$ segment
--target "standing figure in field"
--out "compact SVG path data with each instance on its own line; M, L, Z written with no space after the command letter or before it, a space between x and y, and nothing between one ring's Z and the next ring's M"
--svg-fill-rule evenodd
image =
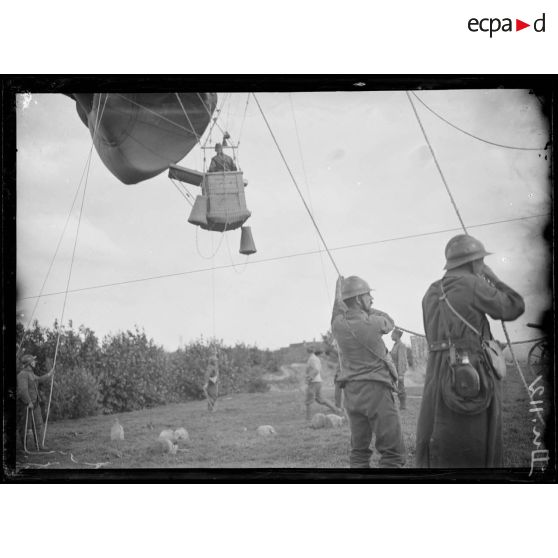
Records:
M403 333L400 329L394 329L391 335L391 339L394 341L394 345L390 353L398 374L397 392L400 404L400 410L406 410L406 393L405 389L404 376L407 369L407 348L401 340Z
M54 369L52 369L49 373L39 376L35 374L36 363L37 361L36 357L30 354L25 354L21 360L22 366L20 371L17 375L17 418L18 428L22 441L26 439L26 421L28 430L33 430L34 435L36 434L38 438L36 442L42 450L46 449L42 442L44 426L40 403L41 403L38 385L51 379ZM27 445L29 445L28 436L27 438Z
M206 397L209 411L213 413L218 397L218 388L219 374L218 359L216 355L210 356L206 374L206 381L203 387L204 393Z
M340 357L338 348L337 343L334 338L331 343L331 348L325 353L329 356L334 359L335 363L335 372L333 380L334 382L334 403L336 407L342 409L342 405L343 393L342 383L339 378L341 374Z
M322 370L322 364L319 355L323 352L315 348L308 348L309 356L306 366L306 384L307 384L305 397L306 413L306 419L311 421L311 406L314 401L329 408L332 412L337 413L342 412L340 409L326 399L321 396L322 380L321 374Z
M375 448L380 454L380 467L400 468L405 464L404 449L399 416L393 393L398 380L397 372L381 336L393 330L394 321L388 314L372 308L373 299L367 282L355 275L344 279L340 277L337 282L335 302L332 314L332 332L337 342L341 356L341 371L339 379L344 387L344 405L348 415L351 432L350 466L356 468L369 468L372 454L370 447L374 432L376 436Z
M445 250L446 263L444 276L429 287L422 301L424 324L429 351L424 389L417 427L417 444L416 453L417 467L432 468L482 468L503 466L502 413L502 379L482 348L492 338L487 315L496 320L512 321L518 318L524 311L524 302L521 296L500 280L484 262L484 257L489 254L478 240L468 235L457 235L449 241Z
M220 143L216 143L215 147L216 155L212 159L208 171L209 173L218 172L224 172L237 171L237 168L232 158L223 152L223 145Z

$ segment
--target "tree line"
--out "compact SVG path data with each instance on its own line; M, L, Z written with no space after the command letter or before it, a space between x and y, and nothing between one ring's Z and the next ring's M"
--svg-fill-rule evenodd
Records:
M206 369L211 355L215 349L219 363L221 395L240 392L263 392L270 388L264 377L265 373L278 371L279 363L275 354L271 351L240 343L233 346L225 346L222 341L200 338L171 352L158 345L140 328L108 334L100 341L93 330L82 325L75 329L71 321L66 325L54 324L52 328L41 327L36 320L26 332L19 322L17 328L18 348L23 340L19 356L30 353L37 357L36 373L40 375L49 371L53 366L57 340L60 334L57 354L50 414L50 419L75 418L103 413L107 414L137 410L172 403L202 399ZM50 382L41 387L42 401L48 401Z

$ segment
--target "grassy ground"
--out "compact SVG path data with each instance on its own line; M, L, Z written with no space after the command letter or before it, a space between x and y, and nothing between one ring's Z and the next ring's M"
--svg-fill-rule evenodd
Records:
M36 468L42 465L49 469L66 468L93 468L96 463L103 463L103 468L151 468L155 467L194 468L237 468L264 467L347 468L350 437L348 428L312 430L304 419L304 394L300 371L295 364L293 376L287 381L283 378L266 394L239 394L221 398L214 413L207 413L205 402L200 401L169 405L152 409L119 414L118 417L125 430L125 439L118 449L110 440L110 429L115 416L101 416L54 422L49 425L47 441L54 453L41 455L27 455L18 452L19 466ZM512 467L528 467L533 446L532 426L528 398L515 370L510 368L505 386L504 411L506 465ZM415 467L415 432L422 391L420 386L408 387L407 410L401 413L402 426L407 454L407 467ZM162 454L155 449L158 435L163 429L185 427L190 434L190 441L181 445L176 455ZM256 428L265 424L273 425L278 434L268 437L258 436ZM323 394L331 400L333 396L329 374L325 373ZM313 412L330 412L315 404ZM377 463L378 456L374 454L373 463Z

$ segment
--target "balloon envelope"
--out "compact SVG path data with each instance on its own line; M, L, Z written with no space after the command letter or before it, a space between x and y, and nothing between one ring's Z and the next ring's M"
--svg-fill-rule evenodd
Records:
M72 94L76 102L76 109L81 119L89 129L97 151L105 166L124 184L134 184L153 177L184 158L197 142L197 137L202 135L211 119L217 100L217 93L119 93Z

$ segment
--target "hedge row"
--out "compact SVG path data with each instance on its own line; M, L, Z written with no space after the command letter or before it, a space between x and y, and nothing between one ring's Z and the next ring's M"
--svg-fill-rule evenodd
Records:
M53 420L64 418L76 418L101 413L111 413L135 410L171 403L203 398L202 387L205 381L205 373L213 346L217 347L220 376L220 393L224 395L239 392L267 391L270 387L263 378L265 373L277 371L278 365L273 352L239 344L229 348L216 341L211 344L202 338L174 352L169 352L157 345L139 328L108 335L100 342L92 330L83 326L74 330L72 323L60 328L55 322L53 329L40 327L36 321L26 333L18 323L18 345L23 341L20 357L27 352L37 356L37 374L45 373L52 367L58 336L60 332L50 416ZM42 389L43 402L48 400L49 382Z

